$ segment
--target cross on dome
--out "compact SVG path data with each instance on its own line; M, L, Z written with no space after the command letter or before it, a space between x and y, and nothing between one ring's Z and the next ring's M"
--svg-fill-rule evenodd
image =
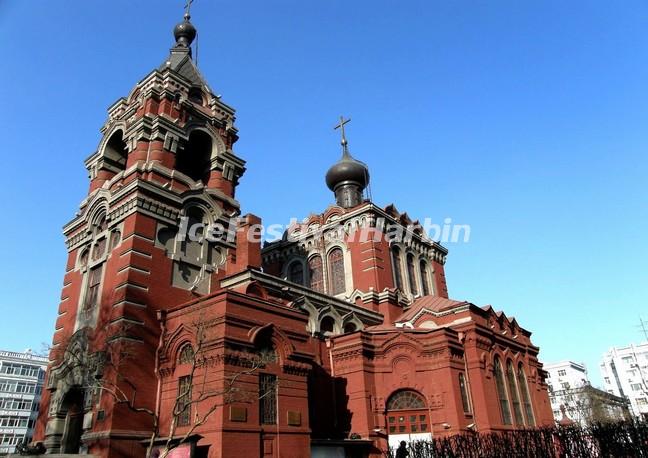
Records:
M190 10L191 4L192 4L194 0L187 0L185 6L185 15L190 17Z
M341 143L343 150L343 155L348 155L348 144L345 133L345 127L344 129L345 124L349 123L351 120L350 118L345 120L343 116L340 116L340 122L334 128L334 130L340 129L341 133Z

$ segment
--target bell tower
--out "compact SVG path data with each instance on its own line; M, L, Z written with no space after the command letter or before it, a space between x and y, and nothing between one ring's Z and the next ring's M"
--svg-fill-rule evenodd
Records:
M195 39L197 32L190 20L189 14L185 14L183 21L174 28L175 45L171 49L168 58L156 69L135 86L127 98L121 98L108 109L108 120L101 130L103 138L97 151L85 161L90 174L90 194L101 188L121 173L136 165L159 165L171 171L182 180L188 178L197 185L201 184L215 195L222 195L223 199L233 198L238 180L244 172L244 162L233 154L232 148L238 137L234 122L234 110L213 93L192 59L191 43Z
M138 408L154 411L159 403L156 355L162 333L157 314L219 289L220 279L240 266L236 259L237 239L232 236L209 241L202 237L209 226L219 224L225 233L233 233L240 211L235 195L238 183L245 170L245 162L232 151L238 136L234 109L223 102L210 88L192 58L191 45L197 34L188 11L173 31L175 42L164 62L136 84L128 96L110 105L98 149L84 162L90 177L89 191L75 217L64 227L68 256L45 389L34 439L43 441L49 453L89 451L97 456L109 456L108 450L120 449L122 456L141 456L144 450L139 442L150 436L152 417L129 408L104 392L90 389L88 381L100 378L135 400ZM183 232L195 226L192 238Z

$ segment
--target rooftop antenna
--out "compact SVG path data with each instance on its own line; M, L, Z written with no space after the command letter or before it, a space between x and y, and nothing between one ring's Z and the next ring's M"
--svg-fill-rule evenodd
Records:
M639 327L641 328L641 332L643 333L644 337L645 340L648 341L648 330L647 325L648 327L648 321L644 321L641 317L639 319L640 323Z

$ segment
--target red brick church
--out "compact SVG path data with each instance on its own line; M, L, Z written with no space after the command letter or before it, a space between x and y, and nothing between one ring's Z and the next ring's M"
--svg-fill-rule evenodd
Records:
M45 389L35 437L51 453L88 453L98 457L137 457L165 455L165 448L174 447L168 457L379 457L389 444L443 435L504 430L553 424L544 373L529 331L500 311L449 298L444 269L448 250L426 236L417 223L391 205L383 208L366 198L370 170L350 155L341 119L342 157L325 174L336 201L324 211L288 228L282 240L263 245L258 236L261 219L242 212L235 193L246 163L233 149L238 137L234 110L211 90L192 59L191 43L197 34L187 15L173 30L176 42L164 62L109 108L98 149L85 162L90 178L89 192L75 217L64 227L68 256ZM220 227L226 236L206 237L211 227Z

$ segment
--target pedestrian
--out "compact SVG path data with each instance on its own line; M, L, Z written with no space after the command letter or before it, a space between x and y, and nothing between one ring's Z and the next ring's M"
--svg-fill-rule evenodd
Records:
M399 446L396 451L396 457L394 458L406 458L410 455L408 450L407 449L407 445L406 441L401 441Z

